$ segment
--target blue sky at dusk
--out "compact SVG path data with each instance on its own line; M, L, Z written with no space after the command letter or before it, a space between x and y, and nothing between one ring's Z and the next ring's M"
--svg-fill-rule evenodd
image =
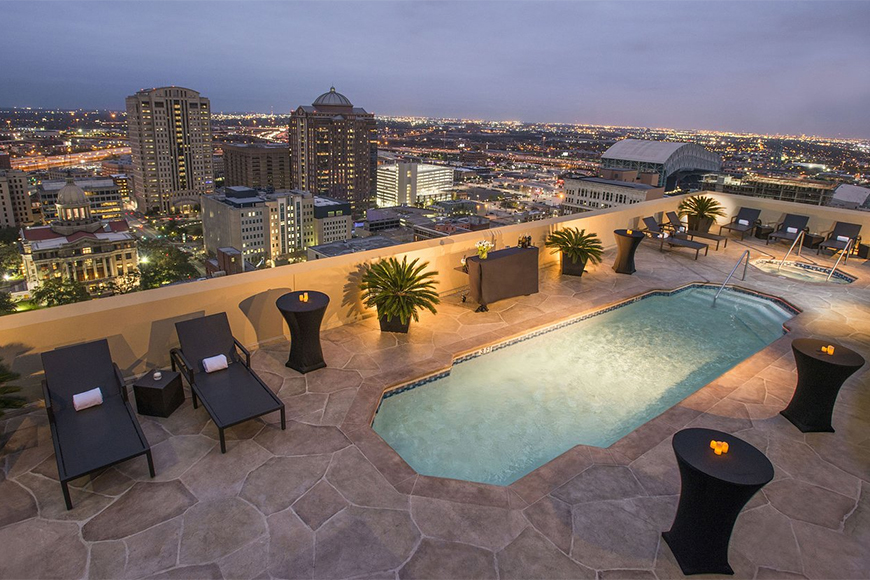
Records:
M175 84L195 89L211 99L214 111L286 112L313 99L333 84L357 105L379 114L481 118L870 137L870 2L346 2L2 2L3 33L0 37L0 106L123 108L125 96L145 87Z

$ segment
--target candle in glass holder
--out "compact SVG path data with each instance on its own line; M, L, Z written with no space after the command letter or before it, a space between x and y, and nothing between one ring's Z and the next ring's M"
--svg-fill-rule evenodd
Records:
M721 441L711 440L710 445L716 455L720 455L728 452L729 445L726 441Z
M629 229L627 230L626 230L628 235L632 235L633 234L633 230Z

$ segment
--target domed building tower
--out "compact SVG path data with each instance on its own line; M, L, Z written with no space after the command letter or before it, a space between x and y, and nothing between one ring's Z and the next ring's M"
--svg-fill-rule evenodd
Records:
M377 142L377 127L374 115L361 108L355 107L348 98L331 87L329 91L321 95L309 106L299 106L291 115L289 133L291 164L291 181L293 188L308 191L316 195L349 202L354 210L361 211L369 205L376 192Z
M52 222L52 230L63 235L70 235L79 231L94 233L103 228L99 218L92 215L91 207L84 190L77 185L72 177L68 177L66 184L59 190L56 203L57 213L57 219Z

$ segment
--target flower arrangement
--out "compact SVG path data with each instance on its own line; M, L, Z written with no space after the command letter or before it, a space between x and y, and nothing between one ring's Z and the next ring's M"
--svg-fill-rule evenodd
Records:
M487 258L489 251L493 249L494 245L490 241L484 240L476 243L475 245L477 252L479 258L483 260Z

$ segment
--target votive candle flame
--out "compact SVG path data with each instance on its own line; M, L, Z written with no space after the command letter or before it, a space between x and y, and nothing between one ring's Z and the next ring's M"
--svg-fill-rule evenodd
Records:
M720 455L728 452L729 446L727 442L721 441L711 440L710 445L716 455Z

